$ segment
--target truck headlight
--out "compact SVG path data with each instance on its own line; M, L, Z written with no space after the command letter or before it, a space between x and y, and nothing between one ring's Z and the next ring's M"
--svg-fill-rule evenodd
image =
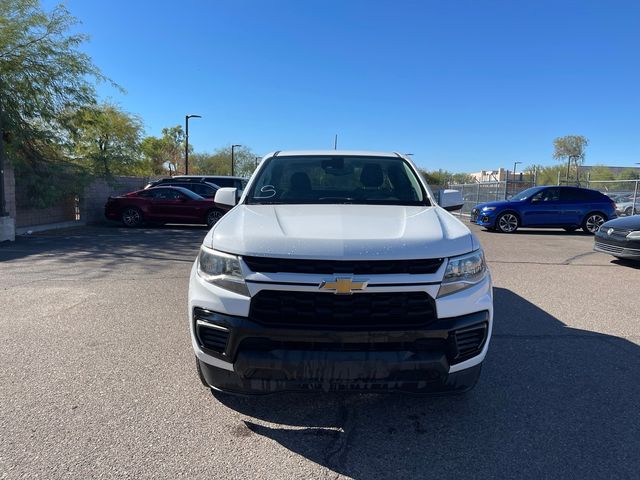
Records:
M469 288L485 279L487 268L483 251L480 249L468 254L456 257L449 258L443 281L439 290L438 297L444 296Z
M197 266L198 275L206 281L219 287L244 296L250 296L249 292L243 277L238 257L210 249L202 246L198 257Z

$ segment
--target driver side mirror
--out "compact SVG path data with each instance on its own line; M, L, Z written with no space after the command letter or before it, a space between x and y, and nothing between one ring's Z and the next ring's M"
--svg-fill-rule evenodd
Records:
M225 210L229 210L236 205L237 201L237 188L219 188L215 195L214 201L216 205L220 208Z
M457 190L450 190L448 189L440 191L439 202L441 207L448 211L454 211L463 209L464 201L461 192Z

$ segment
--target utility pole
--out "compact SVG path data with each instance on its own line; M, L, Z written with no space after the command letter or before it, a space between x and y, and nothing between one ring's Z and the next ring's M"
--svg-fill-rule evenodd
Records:
M185 115L185 175L188 175L189 171L188 154L189 156L189 118L203 118L199 115Z
M334 150L337 150L338 135L336 134L335 133L334 144Z
M234 151L236 147L240 147L243 145L235 144L231 146L231 176L234 176L235 169L234 164L235 166Z

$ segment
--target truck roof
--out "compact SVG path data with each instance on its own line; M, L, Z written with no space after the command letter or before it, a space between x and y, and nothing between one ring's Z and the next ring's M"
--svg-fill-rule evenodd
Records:
M395 158L403 156L395 152L381 152L358 150L330 150L302 150L280 151L276 153L278 157L299 156L363 156L386 157L390 157ZM276 152L272 152L264 156L264 158L272 157Z

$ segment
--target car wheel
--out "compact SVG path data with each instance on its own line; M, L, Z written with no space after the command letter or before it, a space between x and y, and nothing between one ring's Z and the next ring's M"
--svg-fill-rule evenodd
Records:
M628 216L632 216L633 212L633 211L632 207L627 207L624 212L625 215Z
M563 227L564 230L568 232L572 232L576 231L578 227Z
M206 221L208 227L212 227L214 225L221 219L224 214L224 213L219 210L212 210L208 213Z
M585 218L582 225L583 230L587 233L594 234L596 233L602 224L606 221L606 217L600 213L589 213Z
M502 214L497 218L496 225L497 230L503 233L513 233L518 229L519 225L519 218L513 213L507 212Z
M132 207L128 207L123 210L121 217L122 221L125 227L136 227L142 224L143 219L142 213L138 208Z

